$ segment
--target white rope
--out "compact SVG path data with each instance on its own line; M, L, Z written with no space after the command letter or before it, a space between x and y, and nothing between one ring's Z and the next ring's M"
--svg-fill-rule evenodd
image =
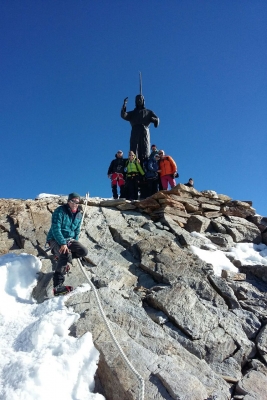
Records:
M86 279L90 285L94 293L102 316L110 334L114 342L122 357L131 371L134 373L139 381L140 386L139 389L139 400L144 400L145 385L143 377L139 374L130 362L124 352L117 340L111 328L108 320L105 314L100 301L97 291L95 287L83 266L80 260L78 258L78 262L83 273ZM86 194L86 200L85 211L84 211L81 223L81 229L82 227L83 221L87 207L87 203L89 198L89 194L90 193Z

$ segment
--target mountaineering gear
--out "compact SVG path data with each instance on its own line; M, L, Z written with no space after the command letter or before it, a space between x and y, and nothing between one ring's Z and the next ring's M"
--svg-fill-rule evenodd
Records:
M79 209L76 213L72 213L72 212L68 204L60 206L53 212L52 219L52 224L47 236L47 242L55 239L57 243L61 245L66 244L69 239L73 239L77 240L80 232L80 227L82 215Z
M165 156L165 155L159 159L159 170L161 170L160 174L160 178L161 177L165 175L173 175L176 171L177 173L177 167L175 162L171 156Z
M71 292L72 290L73 292L73 287L71 286L64 286L60 285L56 287L54 287L53 292L54 296L59 296L67 294Z
M112 160L108 169L108 170L107 174L110 175L115 172L118 173L123 173L124 171L126 160L121 157L118 157L116 152L115 159Z
M130 159L126 161L126 165L125 169L126 175L126 199L131 200L137 200L138 198L138 184L140 179L139 177L140 175L144 176L144 172L139 162L137 162L135 155L130 155L129 157Z
M158 190L158 168L159 170L158 162L155 158L151 158L151 155L149 158L144 161L145 178L146 178L147 185L146 196L144 197L149 197L156 193Z
M145 173L145 178L148 179L157 179L158 177L158 172L157 172L159 168L158 163L155 159L151 158L144 160L144 165L143 165Z
M137 159L135 158L131 161L127 160L125 166L126 177L130 177L129 176L134 174L138 175L139 173L142 175L144 175L144 172L139 162L135 160Z
M124 175L121 173L113 173L111 176L111 184L113 197L114 199L118 199L117 183L120 189L120 198L123 198L124 196L124 190L125 182Z
M113 198L116 199L118 198L117 185L119 186L120 190L120 198L124 197L124 188L125 182L124 171L126 160L119 156L118 157L118 153L122 155L123 155L122 151L118 151L115 155L115 159L111 161L111 163L108 170L108 175L110 179L111 177L111 183Z
M54 273L53 278L54 287L64 283L66 273L68 273L70 269L70 265L72 265L72 259L78 258L86 256L88 252L87 248L77 241L73 239L70 239L67 244L69 252L63 253L59 252L61 246L54 240L50 240L51 252L58 257L57 267Z
M65 279L65 275L67 272L67 266L72 263L72 258L78 258L87 255L88 251L82 244L77 241L80 231L82 218L82 214L79 209L73 213L68 203L64 205L58 207L54 212L52 216L52 224L47 236L47 241L50 245L53 254L58 257L57 266L53 276L53 283L54 287L62 285ZM73 198L75 198L77 194L75 193Z
M175 161L171 158L173 157L164 155L163 149L158 153L160 156L159 164L160 176L163 190L167 190L168 188L168 182L170 185L172 189L176 184L174 177L174 174L177 173L177 167Z

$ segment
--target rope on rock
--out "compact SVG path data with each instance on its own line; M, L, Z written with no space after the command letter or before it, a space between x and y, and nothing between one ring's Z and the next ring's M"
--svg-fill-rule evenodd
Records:
M139 396L138 400L144 400L145 385L143 377L139 374L128 359L120 345L117 340L110 326L110 324L107 318L103 309L96 289L81 262L78 258L78 262L82 272L86 279L90 285L95 295L99 308L101 314L110 334L116 346L129 369L134 373L139 381ZM89 193L87 193L86 196L86 204L81 223L81 228L83 227L82 226L87 207L87 205L89 197Z

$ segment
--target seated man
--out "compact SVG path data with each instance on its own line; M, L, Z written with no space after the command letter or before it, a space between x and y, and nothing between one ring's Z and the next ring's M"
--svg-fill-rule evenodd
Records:
M194 187L194 182L192 178L189 178L189 181L183 185L190 187Z
M87 255L88 251L78 240L81 227L82 214L78 206L80 199L80 195L76 193L71 193L68 197L68 202L55 210L52 215L52 224L47 236L47 241L51 248L52 253L58 258L57 266L53 278L54 294L55 296L67 293L73 289L71 286L63 286L66 274L70 269L70 264L72 264L72 258L79 258Z

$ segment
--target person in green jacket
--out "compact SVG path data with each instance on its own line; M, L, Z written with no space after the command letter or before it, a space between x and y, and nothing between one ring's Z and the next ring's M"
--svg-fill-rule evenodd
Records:
M128 161L127 159L125 168L126 176L126 199L129 200L137 200L138 198L138 186L140 179L140 175L143 176L145 174L140 164L139 160L136 159L136 155L131 151L129 153Z
M87 255L88 251L78 240L81 227L82 215L81 211L79 207L80 197L78 193L72 192L74 193L69 194L67 203L57 208L52 215L52 224L47 236L47 242L50 246L52 253L56 256L58 260L55 272L53 277L54 295L64 294L72 290L72 287L68 286L63 286L65 275L69 272L72 262L72 258L79 258Z

